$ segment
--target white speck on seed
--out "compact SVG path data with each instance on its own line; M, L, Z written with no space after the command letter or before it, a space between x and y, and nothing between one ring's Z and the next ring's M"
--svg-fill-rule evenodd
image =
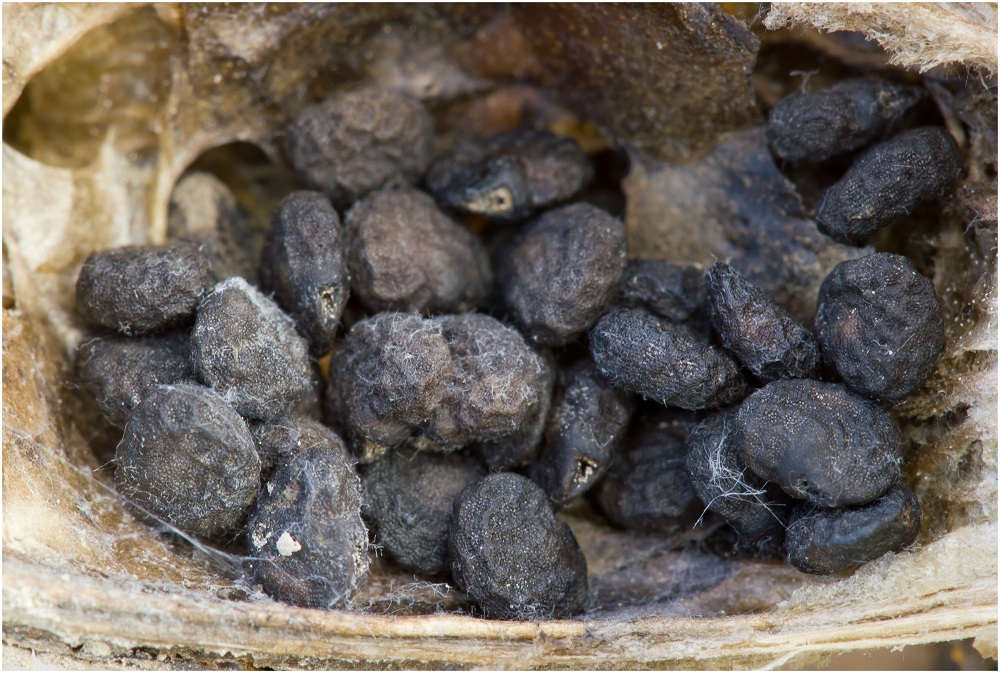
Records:
M295 540L286 530L279 538L276 543L276 548L280 555L288 557L302 548L300 543Z

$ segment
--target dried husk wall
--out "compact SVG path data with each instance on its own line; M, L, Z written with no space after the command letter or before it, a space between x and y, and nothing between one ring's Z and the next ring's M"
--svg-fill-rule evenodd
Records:
M716 668L803 666L834 652L972 638L983 655L997 657L996 8L990 5L889 4L775 5L762 23L755 7L725 7L754 21L755 31L713 6L556 6L504 7L188 5L3 5L3 35L3 633L5 657L30 651L37 664L75 668L277 667ZM629 148L633 166L624 186L633 252L705 261L727 254L716 235L747 204L718 188L720 163L705 159L723 136L746 139L763 119L751 91L770 101L792 85L753 63L797 48L862 71L927 71L941 116L968 156L968 176L947 204L890 231L878 245L907 252L934 281L946 312L947 348L926 389L892 411L906 438L906 477L925 507L925 523L915 548L871 562L850 576L806 577L774 561L724 560L655 536L621 533L569 515L587 555L597 610L581 619L535 623L492 622L441 611L461 601L454 591L382 567L351 611L322 612L281 606L232 582L225 564L136 522L109 488L108 442L94 413L68 383L69 361L83 329L73 310L73 279L83 258L96 248L164 239L169 195L179 176L204 152L239 140L254 144L280 165L280 128L310 99L366 81L400 87L428 102L442 125L457 131L489 133L529 116L598 145L603 137ZM879 48L824 31L860 31L879 41ZM832 250L805 284L848 253ZM267 199L257 198L258 214L266 219Z

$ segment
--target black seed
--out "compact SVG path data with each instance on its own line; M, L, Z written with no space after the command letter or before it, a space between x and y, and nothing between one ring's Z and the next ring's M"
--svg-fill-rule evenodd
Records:
M891 551L900 551L914 542L918 534L922 518L921 508L914 494L904 483L900 482L884 496L868 505L843 509L826 509L808 505L801 505L794 515L786 533L787 562L803 572L818 574L829 574L848 570Z
M364 89L340 94L304 109L288 130L285 148L299 178L306 187L325 192L337 207L345 207L362 196L379 188L414 183L423 173L429 163L433 129L433 120L420 102L403 94L387 89Z
M776 482L789 495L827 507L864 504L873 501L887 491L898 480L901 457L901 438L892 420L880 406L847 390L843 385L798 379L776 381L753 393L741 404L737 418L735 443L745 464L764 480Z
M219 537L234 532L241 523L259 488L260 462L246 423L219 395L203 386L181 385L155 385L131 412L115 456L115 481L120 494L136 505L186 532L203 537Z
M908 214L920 203L942 199L949 193L954 182L963 174L963 161L961 151L948 133L938 127L925 127L903 133L874 147L858 159L838 182L824 192L817 209L816 218L820 231L842 243L860 244L881 228Z
M705 286L710 319L724 346L744 366L760 380L766 382L782 378L805 378L815 375L820 363L819 345L811 332L793 319L787 312L772 301L763 290L746 280L727 264L717 263L705 274Z
M907 257L889 253L876 254L839 264L825 280L819 291L816 325L824 357L838 372L848 387L858 393L884 401L899 401L919 389L933 370L944 346L943 319L932 281L918 273Z
M259 272L262 291L273 294L275 301L295 320L299 333L308 340L312 356L323 356L331 349L341 316L350 293L349 278L339 217L324 195L316 192L298 191L288 195L279 203L273 215L263 252Z
M256 445L261 462L261 478L266 481L278 467L288 462L298 454L316 447L335 453L340 453L346 458L348 454L341 438L331 429L321 423L310 418L298 416L251 424L251 433Z
M208 259L198 247L190 243L182 242L166 247L127 246L92 253L83 264L76 285L77 309L89 323L118 330L126 334L151 332L173 326L191 318L200 299L211 289L213 281Z
M747 393L747 384L735 362L721 351L706 343L688 328L662 320L641 309L615 309L602 317L590 334L590 352L600 372L616 386L655 400L665 405L696 409L724 406L742 399Z
M247 537L248 563L251 581L262 585L267 594L280 601L304 607L333 608L344 605L357 589L369 566L367 531L360 515L360 481L353 468L340 452L314 447L296 455L287 463L277 469L262 491L251 513Z
M770 112L767 131L770 147L780 159L791 163L820 162L849 154L895 131L911 109L927 95L922 89L875 78L855 78L842 81L827 89L809 93L792 94L778 102Z
M397 310L425 313L454 312L475 308L487 297L492 281L489 259L484 247L472 232L454 221L438 209L431 197L417 190L375 192L354 206L346 216L347 249L353 291L370 311Z
M270 420L287 415L314 391L318 382L309 358L307 342L296 332L293 321L273 302L238 276L217 285L199 304L196 321L191 337L193 361L199 380L219 392L242 415L251 419Z
M466 487L484 477L487 471L477 460L461 453L440 454L405 449L391 452L367 467L362 474L364 500L363 515L376 533L376 539L389 558L405 569L428 576L440 575L448 571L447 541L455 500Z
M497 473L486 477L466 489L455 502L449 541L451 572L456 583L479 606L485 617L499 619L536 619L568 617L583 610L587 596L587 578L586 561L570 528L557 518L545 493L529 479L510 473Z
M161 335L140 337L93 337L81 342L75 358L75 378L94 399L111 424L122 427L129 413L143 398L152 387L159 384L195 383L195 375L190 363L190 335L185 331L175 331Z
M566 206L547 212L525 230L501 256L497 273L504 300L514 319L528 338L538 343L549 345L563 345L589 328L608 307L618 291L618 285L626 265L625 229L622 223L596 207L583 203Z
M634 260L629 263L621 281L620 300L626 306L633 308L644 308L660 317L677 322L686 321L694 316L704 305L705 296L704 283L704 273L701 269L691 266L681 266L660 260Z

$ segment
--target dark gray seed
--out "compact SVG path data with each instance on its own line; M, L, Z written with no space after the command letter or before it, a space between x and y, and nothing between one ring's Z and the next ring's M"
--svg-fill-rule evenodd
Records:
M599 370L614 385L667 405L690 409L714 408L740 401L747 393L747 384L737 365L728 355L706 343L688 328L660 319L641 309L615 309L602 317L590 334L590 352Z
M348 454L347 449L340 437L331 429L319 422L307 417L296 416L283 418L272 421L252 423L250 427L262 465L261 470L262 479L266 481L278 467L288 462L296 455L312 448L319 447L332 452L341 454L346 458Z
M497 473L488 476L467 488L454 503L454 516L449 535L450 566L455 582L479 607L485 617L497 619L532 619L563 618L582 612L587 598L587 576L586 561L570 528L557 518L545 493L529 479L510 473Z
M710 319L724 346L745 367L761 381L768 382L782 378L807 378L816 374L821 361L819 345L812 333L793 319L790 314L771 300L763 290L745 279L727 264L718 262L705 274L705 286Z
M298 191L288 195L279 203L273 215L262 255L259 273L262 291L273 294L275 301L295 320L299 333L308 340L312 356L319 357L328 353L332 346L344 308L350 293L349 278L339 217L325 196L317 192Z
M131 412L115 456L115 479L118 492L132 503L183 531L202 537L220 537L234 532L244 520L247 510L257 495L260 479L260 462L246 423L218 394L200 385L155 385Z
M804 504L794 513L786 534L787 562L803 572L818 574L829 574L849 570L889 552L898 552L916 541L922 518L921 508L914 494L904 483L900 482L884 496L865 506L841 509L826 509Z
M950 135L939 127L924 127L903 133L872 148L857 160L839 181L824 192L817 209L816 218L819 230L841 243L859 245L881 228L910 213L919 204L944 198L951 190L954 183L963 173L962 153Z
M367 531L360 515L360 481L355 471L340 452L317 446L297 454L287 463L277 469L261 493L251 513L247 534L248 568L251 581L260 584L266 593L277 600L297 606L331 609L345 605L359 586L369 567Z
M704 283L704 273L701 269L691 266L681 266L660 260L634 260L629 262L621 282L620 301L626 306L633 308L644 308L660 317L677 322L683 322L693 317L704 305L705 296Z
M436 454L409 449L391 452L366 468L362 474L364 500L363 515L376 534L376 539L390 559L405 569L427 576L438 576L448 571L447 541L455 500L466 487L484 477L487 471L477 460L461 453L449 454Z
M826 507L837 507L869 503L882 495L898 480L901 457L901 437L892 420L879 405L849 391L844 385L798 379L776 381L753 393L741 404L737 418L735 443L745 464L764 480L776 482L789 495Z
M126 246L92 253L83 264L76 285L77 309L89 323L131 334L150 332L171 327L192 317L200 299L211 289L213 282L209 261L201 249L194 244L179 242L168 247Z
M841 263L830 274L819 289L816 325L824 357L838 372L848 387L858 393L884 401L899 401L921 388L936 365L944 344L943 317L932 282L918 272L905 256L888 253L879 253L859 259Z

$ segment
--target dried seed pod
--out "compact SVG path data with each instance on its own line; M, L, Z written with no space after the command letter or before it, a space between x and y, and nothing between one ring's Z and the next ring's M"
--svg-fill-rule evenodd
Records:
M881 496L898 480L902 438L892 420L880 406L847 390L843 385L800 379L775 381L749 396L739 407L734 441L744 463L762 479L775 482L789 495L826 507L835 507L864 504Z
M369 569L368 535L360 514L360 480L341 452L317 446L295 455L290 461L277 469L260 495L251 513L247 533L248 568L251 581L262 585L264 591L277 600L298 606L330 609L343 606L355 592Z
M915 495L904 483L899 482L886 494L872 503L858 507L839 509L826 509L804 504L794 513L786 533L787 562L803 572L818 574L829 574L849 570L889 552L900 551L915 541L921 524L922 512Z
M817 208L816 219L819 230L841 243L860 245L879 229L908 214L919 204L944 198L964 171L962 153L950 135L942 129L935 127L924 127L903 133L872 148L857 160L839 181L824 192Z
M363 498L363 515L376 534L376 539L388 557L403 568L427 576L437 576L448 571L447 542L455 500L466 487L487 475L486 469L475 459L462 453L436 454L409 449L392 452L371 464L362 472Z
M619 282L627 262L624 224L600 209L580 202L547 212L520 234L500 258L497 275L506 306L525 335L534 342L547 345L564 345L589 328L608 307L617 293Z
M307 417L295 416L269 421L252 423L250 428L261 462L261 478L266 481L278 467L288 462L296 455L312 448L319 447L328 451L341 453L346 459L348 455L347 449L338 435L331 429L319 422Z
M75 378L94 399L111 424L120 427L124 425L129 413L156 384L196 383L195 375L190 363L190 334L185 331L175 331L161 335L138 337L94 337L81 342L75 357Z
M432 119L421 103L415 99L390 89L367 88L338 94L319 103L306 107L287 131L286 150L290 161L302 183L308 188L325 192L337 207L345 207L362 196L379 188L415 183L424 172L430 160L433 126Z
M627 394L608 385L600 376L591 362L576 367L567 374L548 421L543 448L537 460L531 467L529 477L544 489L556 507L564 507L595 484L606 472L624 436L632 410L632 403Z
M586 561L570 528L557 518L545 493L529 479L510 473L494 473L466 488L456 501L449 536L450 565L454 581L481 609L485 617L497 619L536 619L568 617L583 610L587 596L587 578Z
M242 522L259 489L260 462L246 423L218 394L200 385L155 385L131 412L115 456L115 480L119 493L137 506L186 532L203 537L217 537L233 533Z
M681 266L661 260L634 260L629 262L621 281L620 300L623 305L633 308L644 308L660 317L676 322L683 322L693 317L705 304L704 272L695 266Z
M201 249L192 243L180 242L167 247L127 246L92 253L83 264L76 285L77 308L82 316L90 323L130 334L152 332L176 325L192 317L200 299L211 289L213 282L209 261Z
M500 133L488 140L479 148L470 150L468 145L438 160L429 168L426 183L429 190L443 206L500 220L521 219L541 208L568 200L592 178L593 170L584 152L573 139L534 129Z
M422 313L454 312L475 308L487 297L492 283L492 275L488 255L479 240L471 231L454 221L438 209L431 197L418 190L382 191L370 195L355 205L346 216L347 249L353 291L371 311L398 310Z
M728 355L706 343L686 327L662 320L641 309L614 309L602 317L590 334L590 352L600 372L617 387L635 392L669 406L696 409L724 406L740 400L747 394L747 384L737 365Z
M730 409L713 414L692 428L687 441L686 467L693 487L706 509L717 514L733 527L741 537L752 540L768 535L779 536L787 516L788 499L774 484L767 484L746 467L734 442L736 425L737 409Z
M769 113L767 132L770 147L781 160L792 163L809 162L820 162L852 153L894 132L914 106L926 97L926 92L921 88L899 84L876 78L851 78L816 92L792 94L779 101Z
M922 387L935 366L944 345L943 317L932 282L918 272L905 256L888 253L879 253L859 259L841 263L830 274L820 288L816 320L817 329L824 357L838 372L848 387L858 393L884 401L899 401Z
M273 215L262 255L259 273L262 290L273 294L275 301L295 320L299 333L308 340L312 356L324 356L331 348L350 291L348 270L345 258L343 236L338 215L324 195L316 192L298 191L288 195L279 203Z
M199 380L219 392L242 416L252 419L268 420L285 416L313 391L317 384L305 340L296 332L294 323L276 304L239 277L234 277L217 285L199 304L196 321L191 337L193 361Z
M705 275L705 286L710 319L724 346L745 367L761 381L768 382L782 378L806 378L815 375L820 365L820 352L817 340L810 331L795 321L787 312L772 301L760 288L746 280L728 265L718 262Z

